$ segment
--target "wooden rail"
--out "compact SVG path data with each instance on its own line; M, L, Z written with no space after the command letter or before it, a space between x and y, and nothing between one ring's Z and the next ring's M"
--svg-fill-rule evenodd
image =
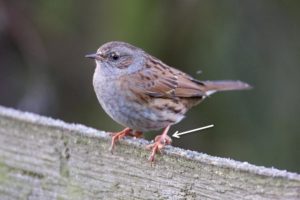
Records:
M153 167L147 161L149 152L143 148L149 143L142 139L133 139L127 138L119 143L113 156L108 150L110 138L108 134L79 124L71 124L34 114L19 111L0 106L0 199L108 199L230 199L300 199L300 175L277 169L254 166L245 162L240 162L229 159L214 157L205 154L172 147L167 147L164 152L164 156L157 156L157 164Z

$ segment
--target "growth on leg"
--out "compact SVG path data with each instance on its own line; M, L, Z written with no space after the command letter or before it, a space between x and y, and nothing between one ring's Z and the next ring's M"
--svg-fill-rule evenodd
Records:
M165 146L166 145L170 145L172 141L172 140L167 134L170 128L170 125L166 127L161 135L156 136L154 140L154 143L151 144L146 147L147 149L151 150L151 153L149 159L150 162L153 163L155 159L155 155L158 151L161 152L161 151Z

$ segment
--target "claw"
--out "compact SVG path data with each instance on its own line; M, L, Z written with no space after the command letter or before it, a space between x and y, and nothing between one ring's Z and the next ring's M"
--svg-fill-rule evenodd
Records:
M111 145L109 149L112 154L113 154L114 149L115 145L115 143L124 137L131 134L132 130L132 129L129 128L125 128L125 129L121 131L116 133L112 133L110 134L112 137Z

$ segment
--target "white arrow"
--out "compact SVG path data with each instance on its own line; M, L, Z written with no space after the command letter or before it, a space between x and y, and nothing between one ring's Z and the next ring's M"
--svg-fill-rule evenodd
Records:
M180 138L180 136L185 134L193 132L202 130L207 129L215 126L212 124L207 126L206 126L191 130L180 133L178 132L180 131L176 131L172 136L172 137L179 138Z

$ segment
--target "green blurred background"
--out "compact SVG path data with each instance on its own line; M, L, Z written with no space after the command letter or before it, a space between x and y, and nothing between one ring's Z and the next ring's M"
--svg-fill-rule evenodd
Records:
M214 0L158 1L151 0L103 1L48 0L36 1L0 0L0 104L57 118L70 122L80 123L107 131L117 131L122 128L108 117L97 102L92 86L92 77L95 66L94 62L85 58L85 54L93 52L103 43L114 40L122 40L138 46L172 66L176 67L199 79L237 79L245 81L253 85L254 89L249 91L218 93L190 111L182 122L172 127L171 132L187 130L214 123L215 128L184 136L180 139L174 139L174 146L200 151L214 156L227 157L260 165L300 172L300 122L299 117L300 87L300 1L261 0L251 1L228 0L224 1ZM152 139L157 132L145 135L147 139ZM201 75L196 73L202 69Z

